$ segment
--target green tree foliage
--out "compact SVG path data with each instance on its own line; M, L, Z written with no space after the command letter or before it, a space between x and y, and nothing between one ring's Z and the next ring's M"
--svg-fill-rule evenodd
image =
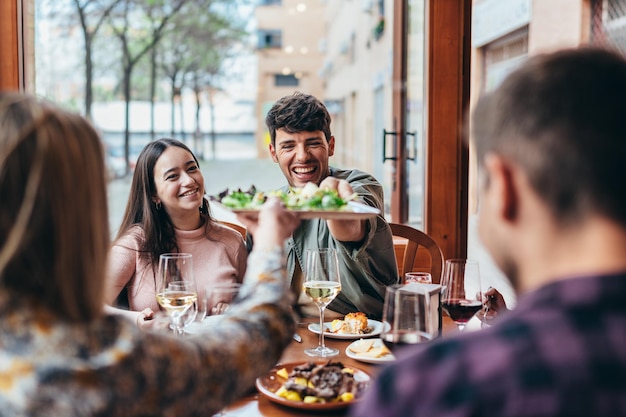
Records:
M224 64L236 51L240 50L248 34L245 29L246 22L240 12L240 6L246 2L229 0L213 0L206 10L194 3L185 5L165 32L159 47L157 63L161 72L170 84L172 108L172 134L174 134L174 103L184 88L190 88L195 94L195 132L194 137L201 156L203 148L200 143L202 139L199 120L202 103L201 96L203 92L207 93L212 116L214 114L212 97L214 91L220 88L220 81L228 76L224 70ZM213 148L215 143L214 120L211 121L212 130L211 132Z
M185 4L195 0L121 0L119 7L111 14L109 19L112 30L119 41L121 49L122 83L122 89L125 105L124 153L126 161L129 162L130 140L130 108L133 71L141 59L154 48L159 41L168 23L172 20ZM127 162L127 174L130 166Z

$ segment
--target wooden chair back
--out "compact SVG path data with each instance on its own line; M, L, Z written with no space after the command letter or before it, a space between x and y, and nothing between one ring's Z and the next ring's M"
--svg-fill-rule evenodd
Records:
M426 272L430 272L434 283L440 284L444 263L444 256L438 244L434 239L423 232L410 226L396 223L389 223L394 239L399 238L406 239L406 245L403 252L403 259L398 261L398 273L402 283L405 273L418 270ZM430 267L425 266L423 267L415 268L415 261L418 256L418 250L421 248L425 249L430 256Z
M227 226L239 232L242 236L245 242L247 235L247 231L246 227L240 224L232 222L230 222L222 220L216 220L221 224Z

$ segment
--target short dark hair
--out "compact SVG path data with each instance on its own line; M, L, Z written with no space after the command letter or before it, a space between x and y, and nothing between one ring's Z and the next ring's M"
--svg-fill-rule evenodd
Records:
M626 60L616 52L598 48L578 48L534 56L507 77L496 90L480 99L472 118L472 136L480 162L488 152L499 154L519 165L525 172L532 187L562 224L576 222L589 213L599 214L626 226L626 130L624 107L626 99Z
M271 142L274 146L276 137L276 130L283 129L289 133L322 131L325 135L327 142L331 137L330 125L331 121L330 115L322 102L311 95L299 92L295 92L294 94L283 97L274 104L266 116L266 124L269 130Z

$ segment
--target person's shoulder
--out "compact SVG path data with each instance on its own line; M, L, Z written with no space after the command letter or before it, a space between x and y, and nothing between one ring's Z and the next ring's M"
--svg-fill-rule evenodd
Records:
M331 176L341 179L349 180L363 180L365 179L373 181L378 182L375 177L371 174L367 172L357 169L343 169L331 167Z
M450 367L460 366L464 366L468 360L473 361L478 361L489 360L495 349L502 349L502 343L498 342L503 338L500 332L489 329L485 329L479 332L468 332L450 336L446 336L416 347L411 353L410 349L405 356L401 356L399 363L403 360L410 362L414 362L429 366L441 366L445 364Z
M123 246L128 246L134 244L138 244L144 239L145 235L144 231L142 227L138 225L131 226L115 240L114 245Z
M357 193L373 193L378 194L382 193L382 185L374 176L364 171L356 169L339 169L331 167L331 176L348 182Z
M238 225L234 224L225 224L219 221L212 221L210 229L210 235L215 238L219 240L224 240L243 241L245 232L245 227L241 226L241 230L237 230Z

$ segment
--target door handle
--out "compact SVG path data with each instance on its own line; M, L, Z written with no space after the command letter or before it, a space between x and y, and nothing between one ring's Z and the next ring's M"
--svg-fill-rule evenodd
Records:
M383 163L388 160L397 160L397 155L395 155L395 141L397 138L397 132L392 131L388 131L385 129L383 129ZM393 136L394 140L394 155L392 156L387 156L386 151L387 153L387 136Z
M387 136L392 136L394 140L394 145L393 149L396 149L395 145L395 140L397 140L398 133L394 131L388 131L385 129L383 129L383 163L388 160L394 160L394 161L398 159L395 153L391 156L387 156ZM412 148L412 152L407 155L406 159L416 162L417 160L417 131L407 132L406 135L412 137L412 142L411 140Z
M417 133L418 132L415 131L411 132L406 132L407 136L411 136L412 138L412 152L408 152L410 156L407 155L406 159L409 160L416 162L417 160Z

